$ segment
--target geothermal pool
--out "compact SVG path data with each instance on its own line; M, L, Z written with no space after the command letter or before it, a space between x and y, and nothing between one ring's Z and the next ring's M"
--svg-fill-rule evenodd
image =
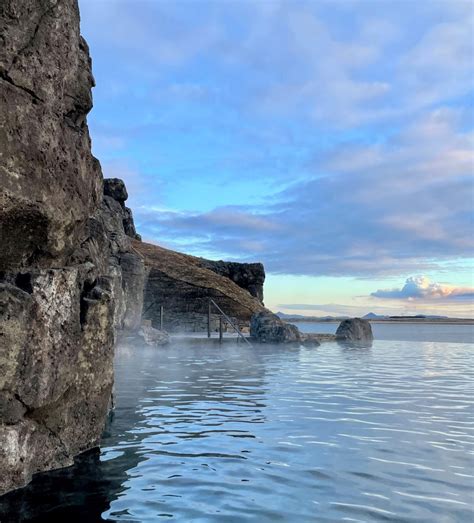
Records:
M460 523L472 521L474 474L474 344L413 341L375 341L371 348L351 349L332 343L315 348L260 347L253 349L241 345L172 347L160 349L120 346L116 358L116 409L103 438L101 451L91 451L78 458L75 467L38 475L30 486L0 499L0 521L98 521L147 522L163 520L207 522L310 522L371 521Z

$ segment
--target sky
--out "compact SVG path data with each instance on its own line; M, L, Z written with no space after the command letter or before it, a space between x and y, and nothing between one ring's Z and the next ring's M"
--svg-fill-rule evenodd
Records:
M88 118L95 155L100 159L105 177L120 177L126 182L137 227L144 240L198 256L239 261L262 261L266 267L265 304L274 311L308 315L432 314L473 317L474 91L474 5L470 1L402 0L261 1L257 0L79 0L82 32L90 46L96 83L93 109Z

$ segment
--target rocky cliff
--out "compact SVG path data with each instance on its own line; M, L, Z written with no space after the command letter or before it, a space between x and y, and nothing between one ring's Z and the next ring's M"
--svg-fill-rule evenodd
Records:
M208 298L213 298L234 320L248 324L252 315L262 310L264 273L263 265L215 262L181 254L139 241L130 209L125 206L127 191L121 179L103 179L99 162L93 157L86 117L92 106L91 88L94 84L87 44L80 35L77 0L0 0L0 462L0 494L26 484L35 472L71 465L75 455L98 444L110 402L113 380L113 349L118 329L138 330L143 314L156 325L162 305L165 311L165 325L172 330L196 330L207 324ZM148 342L160 344L164 335L145 325L139 330Z
M254 277L250 270L251 264L230 263L234 274L238 273L240 265L242 274L248 274L247 278L241 280L244 286L239 286L233 279L219 273L214 267L224 267L227 262L214 262L180 253L147 243L134 241L133 246L144 258L149 275L146 282L143 313L144 318L152 320L153 326L158 327L160 319L160 308L164 308L164 328L170 331L199 331L207 328L207 320L209 301L210 297L236 322L243 326L248 326L252 315L264 309L261 301L250 293L246 287L247 281L257 281L264 278L263 265L254 263L257 270ZM212 330L217 329L218 317L215 313L212 317Z
M103 196L103 182L99 162L92 156L86 117L92 105L91 88L94 84L87 44L79 34L79 14L76 0L2 0L0 6L0 324L0 493L24 485L34 472L70 465L75 455L97 444L103 428L112 391L114 328L135 328L140 322L145 274L143 260L131 247L129 211L112 195Z

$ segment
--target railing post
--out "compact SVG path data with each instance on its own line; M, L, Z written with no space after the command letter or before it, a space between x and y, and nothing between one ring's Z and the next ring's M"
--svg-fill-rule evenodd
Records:
M163 330L163 326L164 312L164 307L162 306L160 306L160 330Z
M223 320L222 316L219 316L219 341L222 345L223 335Z
M209 301L208 306L208 317L207 322L208 338L212 337L211 336L211 301Z

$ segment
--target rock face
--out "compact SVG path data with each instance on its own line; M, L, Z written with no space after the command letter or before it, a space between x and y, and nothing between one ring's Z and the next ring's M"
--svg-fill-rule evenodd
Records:
M372 329L370 323L366 320L357 318L342 320L336 332L336 339L345 342L371 342L373 339Z
M265 278L265 272L263 264L259 263L242 263L219 261L214 261L198 258L197 264L231 280L240 287L248 291L251 295L255 297L263 304L264 295L263 294L263 289Z
M121 179L116 178L104 179L104 196L116 201L120 206L119 210L117 206L117 211L121 216L124 231L127 236L136 239L141 240L141 236L136 233L132 212L128 207L126 207L124 202L128 199L128 193L125 184Z
M230 279L204 267L203 259L190 256L165 249L155 245L134 241L133 246L145 259L145 264L149 273L146 284L143 311L143 318L152 320L154 327L159 328L161 306L164 310L164 328L169 332L206 330L209 301L210 297L221 307L224 312L242 326L248 325L251 315L264 309L260 301ZM218 315L213 313L211 329L218 327Z
M272 344L289 343L298 343L302 341L302 336L298 329L295 325L289 324L280 319L278 316L265 309L254 314L251 319L250 328L250 335L255 342L262 343Z
M75 455L98 444L109 405L113 381L113 349L116 327L136 328L140 325L145 269L142 257L133 250L126 228L130 215L123 204L124 192L102 197L103 181L99 162L92 156L86 116L92 105L91 90L93 79L87 45L79 33L79 14L76 0L2 0L0 7L0 233L1 243L0 256L0 494L28 483L33 473L71 464Z
M0 136L2 193L0 203L0 235L2 242L0 266L14 266L33 265L46 267L64 264L84 235L87 219L95 210L102 197L102 182L99 164L90 151L90 140L85 116L92 107L91 88L94 84L87 44L79 34L79 15L76 0L2 0L0 7Z

